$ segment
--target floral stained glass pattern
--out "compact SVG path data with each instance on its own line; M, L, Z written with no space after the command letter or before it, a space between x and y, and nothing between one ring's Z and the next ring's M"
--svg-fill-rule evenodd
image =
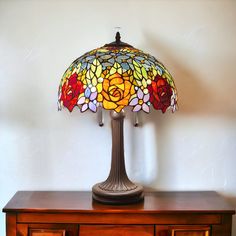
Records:
M77 105L82 113L88 109L96 113L98 105L108 110L114 110L118 113L127 106L132 106L134 112L142 111L149 113L151 103L154 109L160 110L164 113L169 108L175 111L177 104L177 94L173 79L170 74L163 65L152 56L132 47L113 47L105 46L91 51L76 59L65 72L61 81L59 89L59 109L66 107L70 112Z

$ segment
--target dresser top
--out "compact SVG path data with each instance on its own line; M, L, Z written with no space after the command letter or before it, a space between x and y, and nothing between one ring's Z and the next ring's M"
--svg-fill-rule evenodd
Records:
M212 191L205 191L201 192L197 191L191 192L151 192L145 193L145 197L144 201L137 204L121 205L105 205L93 201L91 192L75 191L18 191L4 208L2 212L31 212L58 213L62 212L75 213L97 212L108 213L117 213L121 212L134 213L141 213L145 212L154 213L192 212L197 213L226 213L233 214L235 213L234 208L227 203L220 195Z

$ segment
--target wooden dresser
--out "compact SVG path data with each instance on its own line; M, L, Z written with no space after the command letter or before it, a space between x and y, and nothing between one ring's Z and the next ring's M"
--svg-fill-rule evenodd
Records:
M108 236L231 236L231 230L232 216L236 211L221 197L215 192L155 192L145 193L145 201L137 204L117 206L111 205L103 205L92 201L92 197L90 192L59 191L21 191L16 193L3 210L6 214L6 235L9 236Z

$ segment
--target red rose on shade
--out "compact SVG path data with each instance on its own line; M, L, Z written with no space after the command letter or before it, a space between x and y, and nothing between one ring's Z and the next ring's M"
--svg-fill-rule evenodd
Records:
M167 82L167 81L160 76L158 75L157 74L155 78L149 86L148 84L148 88L150 95L150 101L155 109L158 110L162 110L163 114L165 112L167 108L171 105L171 97L173 92L172 91L171 87Z
M73 108L77 105L79 95L84 92L84 90L83 85L81 81L77 80L78 75L75 73L69 77L69 78L63 85L61 91L61 95L59 99L63 104L63 106L67 107L70 112L74 109Z

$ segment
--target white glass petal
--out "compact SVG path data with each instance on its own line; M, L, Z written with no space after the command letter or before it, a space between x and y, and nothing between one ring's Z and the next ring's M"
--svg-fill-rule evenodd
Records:
M88 108L88 104L86 103L82 106L81 111L83 112L87 110Z
M142 105L142 110L147 113L149 113L150 109L148 105L145 103Z
M143 95L144 95L142 90L139 88L137 94L137 95L139 99L143 99Z
M134 106L138 104L138 98L134 98L130 101L129 105Z
M92 102L97 96L97 92L93 92L92 94L91 92L90 99Z
M86 103L85 102L85 97L81 97L78 101L77 103L78 105Z
M143 100L146 104L147 101L149 101L150 96L149 92L148 94L145 94Z
M140 110L141 109L141 105L137 104L139 105L137 105L134 107L133 112L136 112Z
M89 109L94 112L96 112L97 108L95 104L93 102L89 102Z

